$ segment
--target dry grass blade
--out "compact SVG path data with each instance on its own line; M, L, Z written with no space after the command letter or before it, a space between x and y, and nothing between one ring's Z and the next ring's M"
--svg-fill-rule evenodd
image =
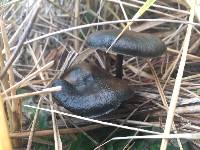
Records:
M151 63L152 62L147 61L154 76L155 80L159 93L161 97L162 102L164 106L168 111L168 106L167 99L164 93L164 91L159 81L159 79L153 66ZM178 145L179 143L180 150L183 150L182 143L181 145L180 139L177 139ZM172 122L172 126L175 131L175 133L177 133L176 126L175 128L175 124L176 123Z
M55 146L55 150L61 150L62 148L62 142L60 136L60 135L56 121L56 115L55 117L56 114L53 110L54 110L53 106L51 103L50 108L51 110L50 110L52 118L53 125L54 137ZM53 95L49 94L50 101L53 102L52 100L52 96ZM38 109L40 109L39 107Z
M200 57L198 56L193 55L191 54L187 54L187 59L194 61L200 62L198 61L200 61ZM179 54L181 52L168 47L167 50L168 52L173 53Z
M134 22L132 21L137 22L145 22L143 21L149 22L147 21L152 22L168 22L182 24L189 24L197 26L200 26L200 24L198 23L186 21L179 20L167 19L138 19L132 18L134 19L124 20L107 21L104 22L94 23L82 25L76 26L78 27L73 27L65 29L64 29L50 33L34 38L25 42L24 43L24 44L28 44L33 42L36 41L49 37L55 35L63 33L68 32L75 30L87 28L95 26L99 26L113 24L123 23ZM15 48L17 47L12 47L12 49Z
M28 135L29 139L28 140L27 149L26 147L27 150L31 149L32 144L32 140L34 139L32 139L34 132L35 126L37 121L38 113L39 115L39 111L37 108L36 111L32 124L31 130L29 134ZM41 97L40 99L37 106L39 108L42 101Z
M6 7L13 4L19 2L17 1L22 1L20 0L13 0L4 4L0 5L0 8Z
M61 87L59 86L55 87L53 87L44 89L40 91L33 92L29 93L25 93L16 95L15 96L5 97L4 100L9 100L14 99L12 100L26 97L30 96L41 95L43 95L48 94L52 92L60 91L61 89Z
M183 74L185 64L187 55L188 48L190 40L191 33L192 29L192 25L188 25L187 31L184 42L183 43L183 51L177 75L173 91L172 96L170 103L170 104L166 121L164 133L166 135L170 133L171 128L173 120L176 107L177 101L178 101L178 97L181 85L181 81ZM193 4L191 8L189 21L193 23L194 13L195 0L193 0L192 3ZM162 139L162 141L161 145L160 150L165 150L167 148L168 140L166 139Z
M94 150L96 150L108 143L115 140L121 140L136 139L160 139L164 138L169 139L178 139L176 138L183 139L200 139L200 133L193 134L187 133L184 133L180 134L176 134L160 135L153 135L139 136L135 136L119 137L115 137L104 143L95 148Z
M10 121L10 128L11 132L19 130L21 126L20 118L21 116L21 105L19 99L18 100L12 101L11 107L11 111L12 119ZM4 46L6 58L6 60L9 60L11 56L10 45L9 47L8 37L6 32L7 32L4 25L3 21L0 21L1 31L3 39ZM11 87L15 84L14 74L13 70L13 66L11 65L9 69L8 69L8 86ZM13 140L13 145L15 146L19 146L21 145L21 141L17 140ZM12 97L16 95L16 90L14 87L9 94ZM3 80L6 81L3 83L6 83L7 81ZM7 109L9 109L8 107Z
M6 115L4 109L3 101L0 95L0 121L1 125L0 130L0 149L3 150L12 150L12 147L9 135L9 130L8 128Z
M131 65L126 65L128 68L136 74L139 74L141 78L142 77L147 78L148 79L152 79L150 80L154 79L152 75L146 72L142 71L135 67Z
M137 12L133 17L131 20L133 21L127 23L127 24L115 39L111 44L107 50L107 53L117 41L122 35L133 23L134 19L138 19L147 9L148 11L148 8L157 0L147 0L144 4Z
M74 15L75 19L74 22L74 26L78 26L79 24L80 17L79 19L80 13L79 15L80 11L80 7L79 9L80 5L80 0L75 0L75 5L74 3L75 7L75 10ZM78 53L79 49L79 41L76 39L75 38L74 45L75 49ZM76 31L75 29L74 34L76 37L79 37L79 33L77 29Z
M40 74L40 72L44 71L50 68L54 63L54 61L52 61L50 62L39 69L26 77L19 82L14 85L8 89L4 91L4 93L2 94L6 95L4 94L10 91L14 88L17 88L24 84L26 84L26 82L27 82L39 74Z
M143 129L131 127L120 125L119 125L112 123L101 121L89 118L84 117L71 114L62 112L61 111L53 110L42 108L37 108L44 111L51 112L63 115L70 117L71 117L87 121L96 123L109 126L116 127L129 130L138 131L146 133L155 134L161 134L161 133L153 131L151 131ZM35 109L38 107L28 105L24 105L25 107L29 107Z

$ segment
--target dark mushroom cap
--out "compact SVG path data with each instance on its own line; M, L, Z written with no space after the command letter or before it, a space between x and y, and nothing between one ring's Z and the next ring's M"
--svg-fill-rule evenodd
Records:
M161 55L166 51L166 47L164 43L158 38L150 34L140 33L139 33L127 30L129 31L125 31L122 35L112 47L112 51L121 54L133 56L152 57L160 56ZM121 30L104 30L102 31L98 31L93 33L88 36L87 41L88 46L94 48L104 49L108 49L118 35L119 33L120 35Z
M123 101L127 100L132 97L134 93L130 87L129 87L127 82L113 77L104 70L95 66L92 66L88 64L81 64L75 66L68 71L64 79L60 80L55 80L52 86L61 86L62 90L58 92L53 92L53 97L64 107L74 113L82 116L95 117L100 116L106 114L119 107L122 102Z

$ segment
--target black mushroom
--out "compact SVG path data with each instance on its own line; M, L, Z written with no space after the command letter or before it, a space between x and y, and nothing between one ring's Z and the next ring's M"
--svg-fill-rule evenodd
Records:
M62 90L58 92L53 92L53 97L63 106L68 110L74 113L82 116L95 117L100 116L106 114L119 107L122 102L129 99L129 98L133 97L134 93L130 87L129 87L127 82L113 77L104 70L93 65L84 63L75 66L68 70L68 71L65 75L64 79L56 80L53 82L53 86L61 86Z
M129 31L125 31L122 35L111 48L112 51L118 54L118 59L120 59L116 65L116 76L120 78L121 78L122 74L122 67L123 55L135 56L148 57L154 57L162 55L166 50L166 47L164 42L163 42L158 38L150 34L140 33L128 30ZM105 50L109 48L113 42L117 37L120 34L121 30L104 30L102 31L98 31L93 33L88 36L87 41L88 46L93 48L97 48L103 50Z

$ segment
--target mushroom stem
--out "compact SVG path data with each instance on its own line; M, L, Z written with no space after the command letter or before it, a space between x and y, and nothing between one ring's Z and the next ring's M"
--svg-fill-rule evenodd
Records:
M122 79L123 73L123 66L122 68L123 60L123 55L119 54L117 54L116 58L117 56L116 61L116 77L120 79Z

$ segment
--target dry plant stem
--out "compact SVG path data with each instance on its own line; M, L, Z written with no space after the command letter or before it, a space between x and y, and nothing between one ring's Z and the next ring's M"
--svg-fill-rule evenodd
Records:
M62 149L62 146L59 133L57 129L57 127L55 122L56 120L54 119L56 119L54 115L54 113L52 113L53 128L54 132L55 148L57 150ZM36 122L38 113L36 113L34 117L34 118L33 123L31 128L32 130L31 129L31 134L30 134L27 146L27 150L30 150L31 148L33 136L34 128L35 128L35 124L34 122ZM31 51L32 56L35 64L38 70L42 69L41 68L39 65L39 60L38 62L34 52L33 51L33 50L29 44L29 47ZM45 79L43 74L44 73L40 72L40 77L43 81ZM50 100L52 102L51 94L49 94ZM50 104L51 109L53 108L52 104ZM44 91L49 91L48 89L44 89ZM43 53L42 53L40 58L42 58L43 54L42 56ZM46 83L42 83L45 85L46 87ZM62 88L58 89L61 90L61 89ZM37 111L39 111L38 108ZM38 90L37 92L39 92Z
M129 130L135 131L139 131L144 133L155 134L161 134L161 133L153 131L151 131L143 129L131 127L120 125L112 123L107 122L94 119L84 117L80 116L67 113L55 110L52 110L44 108L38 108L38 109L49 112L52 112L63 115L70 117L79 119L91 122L100 124L109 126L116 127ZM25 107L34 108L32 109L37 109L37 107L28 105L24 105Z
M95 148L94 150L96 150L108 143L115 140L121 140L136 139L162 139L160 138L173 139L177 138L186 139L200 139L200 134L198 133L193 133L195 134L189 133L183 133L181 134L174 134L162 135L164 134L160 135L153 135L139 136L135 136L119 137L115 137L104 143Z
M177 16L175 17L174 16L169 14L170 13L164 13L164 12L153 9L148 9L147 11L152 13L159 14L165 16L174 18L179 18ZM124 5L132 8L141 8L141 6L130 3L124 2L120 2ZM118 0L108 0L109 2L118 3L119 3ZM143 5L145 3L144 1Z
M68 134L79 133L80 131L80 129L84 131L88 131L96 129L103 127L102 125L90 125L88 126L79 128L81 129L73 128L59 129L60 134ZM31 133L30 132L32 131L26 131L22 132L10 133L10 137L13 138L24 138L29 137ZM54 134L54 131L52 130L44 130L40 131L34 131L34 136L37 137L49 136Z
M109 4L105 4L105 8L103 9L107 9L113 16L113 20L120 20L120 17L118 15L118 13L117 15L115 11L112 11L114 10L107 5ZM125 24L124 23L120 23L121 27L124 28L125 26ZM100 18L103 22L104 21L106 20L102 18L102 20L101 18L101 16L98 16L99 20ZM113 25L111 26L118 29L119 28L115 25ZM115 16L116 19L114 19Z
M50 62L44 66L34 72L23 79L17 83L13 86L6 90L5 91L3 94L5 95L5 93L9 92L14 88L18 88L19 87L30 80L36 76L41 72L50 68L50 66L51 68L54 63L54 61L52 61Z
M131 150L129 149L133 146L129 146L134 139L130 139L126 144L123 149L124 150ZM149 117L149 115L147 115L144 120L145 123ZM140 132L136 131L138 132L135 132L134 136L138 136L136 135ZM127 122L127 121L126 120L126 122ZM133 144L134 144L134 143L133 142Z
M162 88L160 83L159 80L159 79L153 66L150 61L147 61L153 74L155 78L155 81L161 97L161 99L163 103L164 107L166 107L168 111L168 107L167 99L164 93L163 88ZM180 150L184 150L183 149L180 139L177 139L178 144L180 148ZM172 122L172 126L175 132L176 133L177 133L176 126L175 128L175 124L176 123Z
M122 0L118 0L120 7L123 13L125 19L128 20L128 18L123 5L121 1ZM131 29L129 26L129 31Z
M196 0L196 3L194 11L195 11L195 15L200 23L200 1L198 0ZM193 7L190 0L183 0L191 7Z
M135 19L124 20L108 21L96 23L87 24L83 25L80 25L76 27L72 27L70 28L64 29L57 31L46 34L32 39L25 42L24 43L25 45L33 42L39 40L55 35L62 33L68 32L71 31L80 29L87 28L95 26L106 25L110 24L125 23L133 21L136 22L145 22L143 21L150 22L161 22L176 23L187 24L191 24L199 27L200 25L200 24L192 22L179 20L167 19L137 19L133 18ZM15 46L10 49L16 48L16 46Z
M189 14L189 12L185 10L177 9L170 7L160 5L154 4L152 4L152 7L159 8L161 8L161 11L163 9L175 12L177 12L185 14ZM136 2L140 4L144 4L145 2L137 0L130 0Z
M34 7L29 13L24 20L20 25L16 31L12 36L9 41L9 44L12 45L13 45L13 44L17 37L17 34L18 36L20 32L24 29L26 24L31 16L34 10Z
M19 1L22 1L20 0L13 0L9 2L7 2L4 4L0 5L0 8L7 7L10 5L11 5Z
M29 137L27 146L26 150L30 150L31 148L32 143L32 139L34 132L35 126L37 121L37 117L39 113L39 111L40 110L36 109L36 113L35 113L31 128L30 134L27 136ZM40 98L38 102L37 108L38 107L39 108L42 101L42 98Z
M51 110L52 118L53 126L54 136L55 146L55 150L62 150L62 142L60 136L60 135L56 121L55 113L53 111L54 109L52 104L50 104L50 107L52 111ZM49 94L50 101L52 102L52 96L53 95Z
M161 97L162 102L165 107L168 108L167 100L163 90L159 81L159 79L155 71L155 70L152 65L150 61L147 61L148 65L149 65L152 72L154 76L155 80L159 93Z
M32 140L33 132L35 128L36 121L38 113L36 112L38 112L36 109L36 111L33 122L31 129L30 135L28 140L27 149L27 150L31 149ZM35 61L35 65L33 68L35 68L35 66L39 69L40 69L40 67L37 62L40 62L38 61L40 60L37 61L37 59L35 59L34 55L35 57L34 53L31 53L34 61ZM41 71L40 74L39 72L40 76L42 76ZM40 103L41 99L40 99L38 103ZM32 49L29 50L32 52ZM28 82L26 83L30 85ZM32 72L31 70L30 72ZM19 96L18 94L17 96ZM29 74L30 76L30 73Z
M124 120L120 125L124 125L126 122L128 120L132 117L139 108L150 102L151 101L147 101L143 103L133 110ZM113 134L117 132L118 129L119 131L119 127L117 128L110 133L103 142L106 142L109 138L113 136ZM137 132L138 132L138 131L137 130Z
M187 54L187 59L189 60L196 61L194 60L199 61L200 61L200 57L198 56L193 55L191 54ZM168 47L167 50L169 52L179 54L180 52L181 51L175 50L173 49Z
M161 127L159 122L146 122L134 120L128 120L127 119L126 124L130 124L138 126L154 127L156 127L160 128ZM122 122L125 120L123 119L118 119L118 121Z
M6 109L6 116L7 114L9 124L8 125L9 127L13 125L11 125L12 121L12 115L11 106L11 102L9 101L7 101L5 105ZM6 87L9 87L7 82L3 80L1 81L0 79L0 83L1 89L4 93ZM4 104L4 99L3 102ZM7 94L6 95L7 97Z
M9 132L7 124L7 120L6 115L4 109L3 101L0 95L0 125L1 123L0 132L0 150L12 150L12 147L9 135Z
M181 87L181 91L182 90L186 92L199 99L200 101L200 96L195 93L191 91L186 89L186 88ZM195 88L196 88L196 87L195 86Z
M72 119L68 117L67 120L70 124L72 124L75 128L79 130L79 132L81 132L83 134L89 139L96 145L99 143L96 141L89 135L83 130L81 129L83 128L81 128L74 123L73 123ZM76 139L76 135L71 134L68 136L73 136L73 139ZM63 121L64 119L64 117L62 115L58 114L61 118L62 116ZM64 120L64 122L65 122L65 121Z
M26 38L29 34L34 21L35 21L35 20L37 16L38 11L39 11L41 0L37 0L39 1L36 3L37 8L35 8L35 9L24 31L19 40L15 50L13 54L8 61L2 71L0 75L0 79L2 79L5 75L7 71L18 55L18 54L21 49Z
M174 62L170 65L168 69L165 73L162 78L162 80L166 80L164 85L163 88L164 90L167 84L170 79L171 75L173 72L181 56L181 54L182 50L181 50Z
M58 87L47 88L40 91L33 92L20 94L14 96L6 97L5 96L4 100L13 100L26 97L31 96L39 95L43 95L53 92L60 91L61 90L61 86L56 86Z
M28 46L33 59L35 63L37 69L40 69L41 68L39 64L39 62L40 58L39 60L37 59L31 46L30 45L29 43ZM42 80L44 80L44 76L42 72L40 72L41 81ZM34 67L33 66L33 68L34 68Z
M129 64L125 66L128 68L133 72L141 77L143 77L147 79L153 80L154 78L152 75L144 71L143 71L139 68L137 68L132 65L129 65Z
M21 124L21 108L20 99L17 100L13 101L12 102L11 109L12 113L11 114L11 118L8 119L12 122L10 122L10 131L13 132L19 130L20 130ZM1 31L3 39L4 47L6 56L6 60L10 60L9 59L11 55L10 48L8 41L8 38L6 33L6 29L5 29L3 21L0 21ZM10 83L9 87L12 87L15 83L14 77L13 68L11 65L9 69L8 68L8 72L9 82L7 83ZM21 144L21 140L13 140L13 146L16 147L21 147L22 143ZM16 88L12 89L10 93L11 97L15 96L16 94ZM6 108L9 109L11 108Z
M10 51L10 47L8 43L8 39L7 34L6 34L4 25L3 21L0 20L1 31L3 39L4 47L6 56L6 60L7 60L9 59L11 55ZM13 86L15 82L14 80L13 67L11 66L8 70L9 81L10 85L9 87ZM11 96L14 96L16 93L16 89L12 89L11 92ZM16 109L16 107L14 103L12 105L12 111L16 111L15 107Z
M74 10L75 8L74 17L75 15L74 22L74 26L78 26L79 24L79 12L80 0L75 0L75 6ZM79 49L79 41L76 39L75 38L74 45L75 49L78 53ZM79 33L77 29L76 31L75 29L74 34L76 37L79 37Z
M164 134L167 135L170 133L171 127L173 120L176 107L176 106L178 99L180 89L181 85L181 82L183 74L185 64L187 55L187 53L189 45L192 28L192 25L189 24L187 30L184 42L183 43L183 51L177 75L173 91L171 101L170 100L170 105L168 111L165 127ZM194 13L195 0L193 0L192 2L192 6L194 7L191 7L189 21L193 23ZM166 150L168 142L168 139L162 139L162 141L161 145L160 150Z
M54 143L48 140L41 138L37 137L33 137L33 140L32 141L36 144L42 144L43 146L47 145L45 146L54 146Z

